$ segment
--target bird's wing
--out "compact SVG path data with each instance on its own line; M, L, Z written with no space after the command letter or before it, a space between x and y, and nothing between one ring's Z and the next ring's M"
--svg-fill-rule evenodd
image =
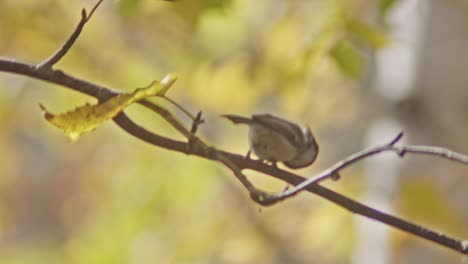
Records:
M242 124L249 124L253 121L249 118L236 115L227 114L225 115L220 115L223 117L228 119L234 123L237 124L241 123Z
M296 145L300 140L302 133L301 127L296 124L270 114L256 114L252 116L252 120L259 124L278 132L279 133L285 135L288 140L291 144Z

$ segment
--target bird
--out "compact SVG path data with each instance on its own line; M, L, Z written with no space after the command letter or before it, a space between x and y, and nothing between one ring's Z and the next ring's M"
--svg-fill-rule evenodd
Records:
M256 156L262 161L271 162L275 168L277 162L281 162L290 169L298 169L306 167L310 165L316 160L319 150L318 144L309 127L303 127L287 120L270 114L255 114L250 117L246 117L230 114L221 115L236 124L244 124L249 126L249 143L250 147L245 158L250 158L250 152L253 151Z

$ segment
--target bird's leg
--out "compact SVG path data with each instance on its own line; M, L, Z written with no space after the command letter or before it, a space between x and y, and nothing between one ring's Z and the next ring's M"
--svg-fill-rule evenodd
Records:
M251 160L251 156L250 158L251 154L251 150L249 147L249 149L245 156L245 159L250 160Z

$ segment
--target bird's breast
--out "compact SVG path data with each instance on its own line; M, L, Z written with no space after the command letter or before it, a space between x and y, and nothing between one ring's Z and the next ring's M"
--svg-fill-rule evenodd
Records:
M249 135L249 139L251 147L256 156L261 159L270 161L279 162L288 161L294 158L296 155L297 150L285 137L278 133L270 129L264 127L260 125L254 124L250 126Z

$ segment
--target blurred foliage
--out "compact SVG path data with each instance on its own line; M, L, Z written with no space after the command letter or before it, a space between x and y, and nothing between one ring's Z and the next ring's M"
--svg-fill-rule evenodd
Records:
M340 67L346 74L355 79L358 79L362 77L363 64L364 64L363 60L360 55L356 50L351 44L351 43L347 41L343 41L338 43L334 46L330 52L331 55L336 61Z
M427 226L433 226L438 229L446 226L450 228L449 232L455 234L463 232L463 217L457 214L455 209L437 186L430 182L422 182L419 180L414 180L404 183L401 189L401 194L398 200L399 209L417 222ZM428 219L426 212L430 210L433 214Z
M306 263L345 263L354 245L353 226L348 224L352 215L325 201L305 195L271 208L259 210L250 200L246 192L226 170L214 163L152 147L129 136L109 121L76 144L70 144L41 118L37 103L41 102L59 112L90 102L90 98L54 85L0 72L0 263ZM178 73L179 79L167 94L193 112L202 110L207 121L200 129L200 136L222 148L241 153L247 150L246 131L221 120L218 116L226 113L249 114L256 112L271 112L311 126L321 145L322 152L316 165L298 172L307 176L360 147L360 135L369 117L369 111L362 107L363 95L359 87L366 76L370 55L390 41L383 27L369 17L382 19L395 1L362 1L340 0L327 1L267 0L189 0L169 1L147 0L104 1L69 53L55 66L78 77L128 92L170 72ZM95 1L34 0L1 0L0 5L0 55L35 62L47 57L66 40L79 20L81 7L91 8ZM175 138L181 137L161 119L138 106L130 106L126 112L144 127ZM264 189L279 190L285 186L275 180L252 173L248 175ZM342 191L359 195L343 179ZM179 112L155 97L152 101ZM359 179L360 172L348 176Z
M379 0L379 8L380 14L381 16L385 16L398 1L396 0Z
M347 30L350 35L358 39L362 42L375 49L383 48L389 41L387 35L383 32L355 18L347 18L346 20Z

